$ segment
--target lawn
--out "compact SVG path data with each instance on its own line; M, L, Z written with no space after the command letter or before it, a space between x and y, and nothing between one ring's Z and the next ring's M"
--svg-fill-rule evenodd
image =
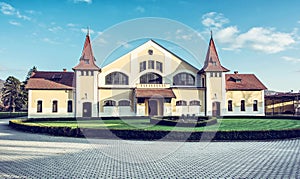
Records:
M164 126L154 125L150 124L149 119L133 119L129 120L95 120L73 121L49 121L41 122L43 121L35 122L26 122L27 125L40 126L52 126L59 127L84 128L115 129L122 130L120 129L141 130L150 130L173 131L261 131L274 130L295 129L300 128L300 120L278 119L219 119L217 124L205 127L193 127L195 128L187 127L182 127Z

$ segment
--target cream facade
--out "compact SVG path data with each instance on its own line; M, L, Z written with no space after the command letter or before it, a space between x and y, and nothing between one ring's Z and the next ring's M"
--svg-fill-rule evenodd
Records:
M198 69L179 57L156 42L151 40L124 55L105 66L100 69L96 64L91 45L89 35L87 35L82 54L78 65L73 68L74 72L37 72L30 79L27 88L29 91L29 118L52 117L93 117L116 116L215 116L238 115L264 115L264 96L263 91L265 87L263 85L254 89L234 89L234 84L232 84L234 76L227 80L227 74L228 70L222 66L219 60L214 43L212 38L211 38L203 69ZM245 111L241 111L240 103L238 102L245 99ZM250 109L255 100L257 107L254 111ZM246 78L242 76L243 84L248 83ZM227 83L229 79L231 86L229 89ZM231 101L229 106L228 101Z

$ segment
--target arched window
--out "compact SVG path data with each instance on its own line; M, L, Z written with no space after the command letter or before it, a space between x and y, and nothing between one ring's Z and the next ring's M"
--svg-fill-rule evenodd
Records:
M107 75L106 74L105 83L107 85L128 85L128 76L125 74L121 72L113 72L111 73Z
M192 100L194 101L190 101L189 105L192 106L200 106L200 101L196 100Z
M258 111L258 102L259 101L255 100L253 102L253 111Z
M176 101L176 106L187 106L187 102L183 100L178 100L180 101Z
M116 102L113 100L108 100L104 101L104 106L116 106Z
M68 113L73 112L73 104L72 100L68 100L67 105L67 112L70 112Z
M122 100L118 102L118 106L130 106L130 101L128 100Z
M143 75L140 78L140 83L143 84L162 84L162 77L159 75L155 73L147 73Z
M37 112L40 113L42 112L42 107L43 109L42 104L42 100L38 100L40 101L37 101Z
M52 112L54 113L58 112L58 101L56 100L55 99L52 103Z
M183 73L180 73L174 76L173 79L173 85L177 85L190 86L195 85L195 77L191 74L185 72L181 72Z
M241 111L245 111L245 100L241 100Z
M228 100L228 111L233 111L232 106L232 100Z

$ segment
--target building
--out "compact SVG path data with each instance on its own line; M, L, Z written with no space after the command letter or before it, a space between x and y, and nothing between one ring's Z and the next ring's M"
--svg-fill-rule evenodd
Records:
M107 65L101 68L97 66L90 40L89 34L87 34L79 64L73 68L73 72L62 71L60 72L53 72L39 71L34 73L31 77L26 87L29 92L29 101L28 112L29 118L60 117L91 117L114 116L171 116L193 115L200 116L231 116L264 115L264 91L266 88L254 74L241 74L237 72L233 74L226 74L230 71L221 65L214 42L213 38L211 37L204 65L202 69L197 68L153 40L150 40Z
M296 93L288 92L290 93L279 93L275 92L277 93L269 94L265 95L265 111L266 115L300 115L300 92Z

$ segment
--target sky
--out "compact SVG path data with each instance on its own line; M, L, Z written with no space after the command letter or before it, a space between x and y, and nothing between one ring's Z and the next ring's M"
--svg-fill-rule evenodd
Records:
M4 80L9 76L15 76L23 82L29 69L35 66L41 71L60 71L66 67L70 72L77 63L80 57L88 27L92 41L95 55L98 65L102 66L109 53L105 51L104 47L110 46L112 50L121 47L129 49L137 40L142 38L136 34L146 33L145 39L156 38L162 42L168 42L171 51L175 49L170 44L174 44L195 56L198 61L197 68L201 68L206 53L211 31L213 32L213 36L222 65L231 70L241 73L254 73L265 85L270 90L287 92L292 90L296 92L300 91L300 11L300 1L296 0L283 1L259 0L217 0L211 1L177 0L83 0L0 0L0 79ZM142 19L146 26L140 24L126 31L122 31L123 25L130 25ZM157 22L156 34L154 35L150 32L154 28L147 28L147 25ZM166 25L171 22L172 26ZM176 54L181 52L177 49ZM202 43L197 45L196 41ZM113 37L111 33L116 33ZM206 46L202 46L203 42Z

